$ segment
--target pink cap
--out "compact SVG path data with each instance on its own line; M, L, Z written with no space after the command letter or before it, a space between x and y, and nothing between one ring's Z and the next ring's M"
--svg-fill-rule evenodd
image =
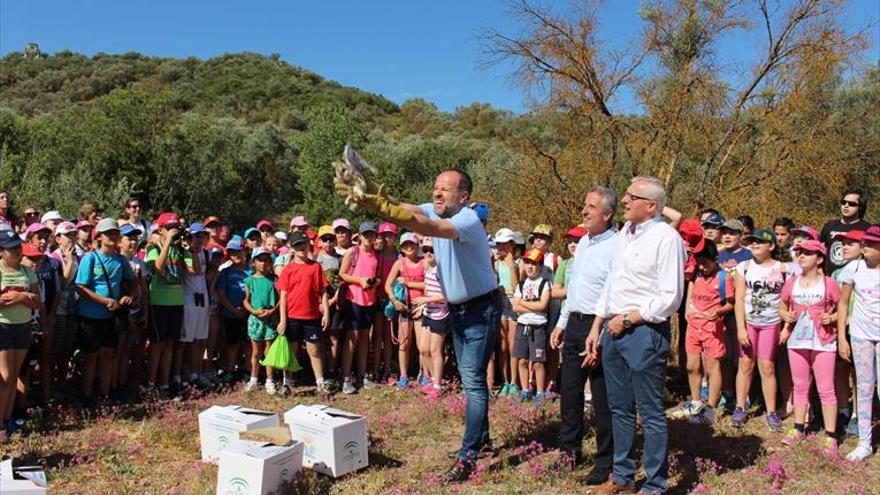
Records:
M411 232L407 232L401 236L400 243L402 245L407 242L411 242L416 244L418 246L420 243L420 237L416 234Z
M827 257L827 249L825 245L819 241L810 239L802 242L796 249L796 251L803 251L822 254L823 257Z
M38 232L47 231L51 232L49 228L44 225L40 223L33 223L28 225L24 232L25 238L26 238Z
M297 216L292 218L290 222L290 226L291 228L296 227L304 227L309 226L309 222L306 220L304 216Z
M865 233L862 237L862 242L880 242L880 224L875 224L866 229Z
M55 235L65 235L72 232L76 232L77 228L72 222L65 221L58 224L55 229Z
M278 254L281 255L287 254L290 252L290 248L287 246L283 246L278 249Z
M272 222L266 219L261 219L260 221L256 223L256 230L260 230L264 227L269 227L269 228L274 230Z
M77 222L76 227L78 229L89 228L93 228L93 226L89 221L85 220L79 220L81 221Z
M790 230L790 236L795 236L799 235L808 237L815 241L819 241L819 234L814 228L807 226L803 226L798 228Z
M396 225L390 222L383 222L379 225L378 230L378 234L388 233L392 233L396 235L398 233L398 229Z
M342 227L348 230L351 230L351 226L350 221L344 218L337 218L339 219L335 219L332 223L332 227L335 231L336 228Z

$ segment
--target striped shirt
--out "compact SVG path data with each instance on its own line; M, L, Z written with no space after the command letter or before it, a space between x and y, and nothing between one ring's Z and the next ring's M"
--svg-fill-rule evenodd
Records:
M442 290L437 275L437 267L431 267L426 265L425 270L425 296L430 297L438 295L442 295ZM431 303L427 305L424 311L424 315L433 320L443 320L448 316L449 312L447 302L443 302Z

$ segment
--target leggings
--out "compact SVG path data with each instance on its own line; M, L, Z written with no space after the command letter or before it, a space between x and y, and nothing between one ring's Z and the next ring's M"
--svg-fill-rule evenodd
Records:
M809 401L809 393L812 377L815 376L820 400L822 405L836 405L835 384L835 368L837 352L820 351L805 349L787 349L794 388L793 397L795 406L807 405Z
M859 431L859 445L871 447L872 407L876 386L876 393L880 396L880 380L878 380L878 371L880 371L880 340L869 340L852 337L851 341L853 360L856 375L857 401L856 405Z

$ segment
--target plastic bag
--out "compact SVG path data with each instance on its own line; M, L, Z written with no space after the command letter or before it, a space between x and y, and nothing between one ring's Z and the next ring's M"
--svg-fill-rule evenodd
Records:
M291 372L296 372L303 369L296 356L292 351L288 340L285 335L278 335L270 347L263 360L259 361L263 366Z

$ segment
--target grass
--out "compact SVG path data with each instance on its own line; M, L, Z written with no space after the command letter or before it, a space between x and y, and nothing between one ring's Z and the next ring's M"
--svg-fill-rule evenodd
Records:
M452 464L451 453L457 450L463 429L464 399L452 394L431 403L415 391L405 393L388 386L350 396L337 396L328 402L336 407L368 416L370 467L337 480L305 470L288 493L370 493L409 494L460 493L549 494L586 493L576 482L590 471L589 464L573 471L554 466L558 456L553 447L559 421L558 402L540 408L495 398L490 410L492 436L499 449L498 456L480 461L478 472L470 482L450 488L439 483L439 475ZM39 464L46 468L52 494L112 493L117 494L210 494L215 492L217 467L200 462L197 414L211 405L238 404L282 413L297 404L325 402L303 387L293 397L280 399L258 392L229 391L184 401L137 404L99 410L93 419L84 417L76 405L59 406L34 417L33 431L0 446L0 456L12 456L17 464ZM794 494L880 494L880 455L861 465L822 457L817 438L792 448L782 447L778 434L768 432L761 417L751 420L743 430L734 430L722 419L714 428L670 420L670 493L737 494L789 493ZM847 440L841 448L842 455L854 447L854 440ZM584 452L593 451L592 436L588 435Z

